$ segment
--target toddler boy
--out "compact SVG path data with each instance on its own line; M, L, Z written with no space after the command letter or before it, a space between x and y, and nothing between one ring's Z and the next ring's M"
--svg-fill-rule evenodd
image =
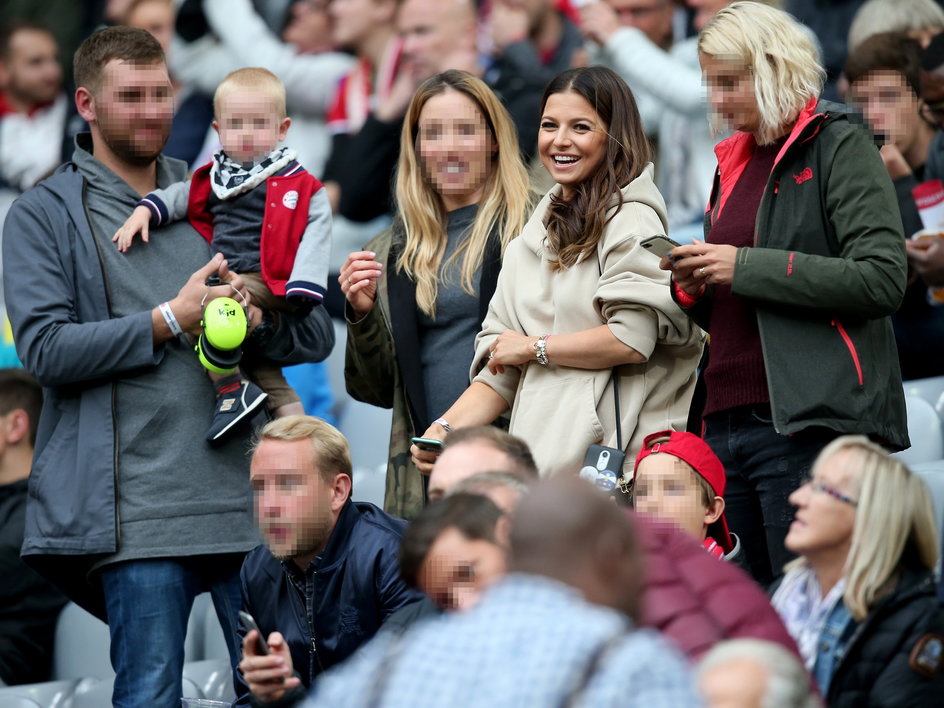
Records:
M648 435L635 461L633 491L634 508L638 511L652 514L671 521L701 542L706 550L715 557L731 560L741 551L737 537L730 533L724 515L725 470L720 460L702 439L690 433L669 430Z
M215 127L223 146L210 163L196 170L192 179L146 195L113 239L123 253L128 248L138 232L147 243L150 226L187 218L204 238L227 259L230 270L240 273L250 293L252 304L262 308L263 319L250 336L244 364L258 386L245 379L238 368L225 375L208 372L215 382L218 401L206 440L217 444L253 418L268 395L268 406L276 417L304 412L297 395L285 380L279 367L252 354L278 328L278 312L303 313L321 302L325 294L330 250L331 210L323 185L296 161L294 152L277 144L285 139L291 120L286 116L284 84L272 73L261 68L244 68L227 75L214 95ZM168 307L161 309L172 331L176 322Z

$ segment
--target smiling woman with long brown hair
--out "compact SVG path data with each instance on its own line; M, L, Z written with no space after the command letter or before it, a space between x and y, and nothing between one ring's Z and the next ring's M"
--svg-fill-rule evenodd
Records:
M494 297L476 343L473 383L423 436L444 439L450 428L489 423L511 408L510 432L524 439L530 446L542 474L578 470L591 444L637 450L646 432L684 427L702 344L701 331L690 323L668 294L668 275L659 270L659 259L640 246L643 239L666 231L665 205L653 182L648 147L631 90L614 72L601 66L566 71L550 82L543 96L538 148L542 163L557 183L536 208L521 236L510 243ZM420 469L429 468L436 456L414 446L413 455ZM619 416L614 390L619 389Z

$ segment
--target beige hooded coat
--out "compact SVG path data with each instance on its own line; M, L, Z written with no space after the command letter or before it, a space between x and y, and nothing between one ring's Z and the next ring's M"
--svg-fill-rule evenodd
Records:
M551 363L547 368L533 361L519 367L506 367L502 375L492 375L485 366L492 341L507 328L530 336L571 334L606 324L615 337L647 358L646 363L620 366L620 423L628 470L632 470L634 458L646 434L670 428L684 431L696 378L696 368L702 352L704 335L671 299L668 272L660 270L658 257L639 246L642 239L666 232L666 206L652 179L653 169L651 163L639 177L622 189L624 203L606 227L595 257L586 258L564 271L551 269L544 220L551 196L561 191L558 184L542 199L520 236L508 245L497 288L477 340L471 372L473 379L489 385L509 403L511 410L510 432L528 442L543 475L579 471L588 446L595 443L616 447L616 420L611 369L587 370L553 364L553 335L548 345Z

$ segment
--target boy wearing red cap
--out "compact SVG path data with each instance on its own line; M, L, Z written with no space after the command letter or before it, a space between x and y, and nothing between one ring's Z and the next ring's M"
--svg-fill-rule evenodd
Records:
M702 439L690 433L668 430L647 436L634 464L633 502L635 510L671 520L683 530L698 539L709 553L716 557L731 560L741 552L738 538L729 532L724 513L725 470L719 459Z

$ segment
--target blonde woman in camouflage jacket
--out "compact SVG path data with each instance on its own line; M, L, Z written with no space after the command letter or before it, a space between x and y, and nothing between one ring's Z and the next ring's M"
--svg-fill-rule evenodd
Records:
M475 340L497 282L504 247L522 230L530 206L527 174L521 160L514 125L498 99L482 81L465 72L448 71L428 79L415 93L404 120L395 192L398 210L393 226L376 237L363 250L349 254L338 278L346 298L348 330L345 375L348 392L356 399L394 410L384 510L400 517L413 518L425 504L426 480L410 459L410 439L425 430L443 409L468 386Z

